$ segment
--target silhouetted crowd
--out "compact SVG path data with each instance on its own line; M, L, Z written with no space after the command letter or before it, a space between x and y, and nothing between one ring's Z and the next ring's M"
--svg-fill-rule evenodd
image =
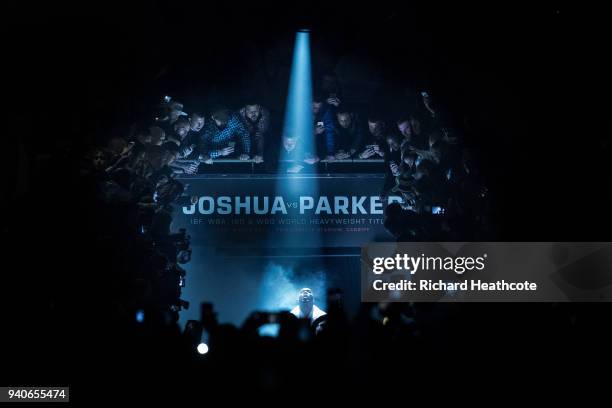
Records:
M239 326L219 323L213 305L203 303L201 319L188 321L183 332L160 316L144 313L142 319L132 321L129 333L138 340L121 346L122 360L134 364L145 385L130 391L151 399L150 388L154 384L158 396L171 389L181 389L176 398L192 398L216 396L227 398L248 397L262 393L272 396L331 393L336 398L352 400L381 393L403 392L408 380L415 388L445 374L447 369L485 371L491 363L518 370L535 360L553 367L558 364L582 363L577 354L567 354L569 346L589 339L596 332L598 312L593 314L595 308L553 304L490 304L485 308L482 304L388 303L362 303L356 315L349 320L345 309L342 292L331 289L327 294L327 315L315 328L309 319L299 319L287 311L276 313L255 311ZM275 335L262 334L262 328L272 323L277 326ZM473 377L458 375L452 383L463 384ZM538 377L536 373L525 372L524 376ZM493 379L481 378L479 385ZM562 363L558 353L564 353Z

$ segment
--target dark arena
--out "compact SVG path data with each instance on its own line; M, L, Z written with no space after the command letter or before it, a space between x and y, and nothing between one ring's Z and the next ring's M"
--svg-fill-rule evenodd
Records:
M551 381L557 394L578 391L578 382L609 366L612 287L611 198L609 180L610 128L604 108L610 70L605 55L609 25L603 12L555 4L429 4L425 2L286 2L282 4L160 1L9 4L3 8L3 62L6 150L2 229L4 250L0 402L158 402L226 405L245 397L253 404L364 400L388 395L410 404L417 397L472 400L472 393L522 394Z

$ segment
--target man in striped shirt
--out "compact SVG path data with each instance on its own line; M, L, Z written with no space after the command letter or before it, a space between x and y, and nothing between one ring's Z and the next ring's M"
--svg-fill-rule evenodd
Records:
M239 114L245 126L250 134L251 140L254 145L253 160L257 163L263 162L263 154L265 138L265 135L268 130L270 121L270 115L268 110L259 104L255 103L249 103L239 110Z
M203 156L213 159L232 155L237 152L240 160L246 160L250 159L251 143L250 135L239 115L232 114L228 109L222 108L217 108L212 113L211 118L205 126L202 136L200 146L200 151Z

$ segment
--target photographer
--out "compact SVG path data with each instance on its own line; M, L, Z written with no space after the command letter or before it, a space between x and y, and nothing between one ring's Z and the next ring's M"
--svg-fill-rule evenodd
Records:
M385 147L386 142L385 138L387 133L385 121L379 116L375 114L371 114L368 118L368 134L366 138L366 145L364 150L359 153L358 157L361 159L380 159L385 157Z

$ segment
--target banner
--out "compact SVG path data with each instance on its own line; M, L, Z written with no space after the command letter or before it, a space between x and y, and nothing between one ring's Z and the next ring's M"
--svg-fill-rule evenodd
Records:
M187 194L193 197L193 202L176 208L173 220L174 228L186 228L195 245L258 247L357 247L372 241L390 241L393 237L384 229L384 209L388 203L402 200L398 197L379 198L385 176L379 174L286 175L200 175L180 178L188 187Z

